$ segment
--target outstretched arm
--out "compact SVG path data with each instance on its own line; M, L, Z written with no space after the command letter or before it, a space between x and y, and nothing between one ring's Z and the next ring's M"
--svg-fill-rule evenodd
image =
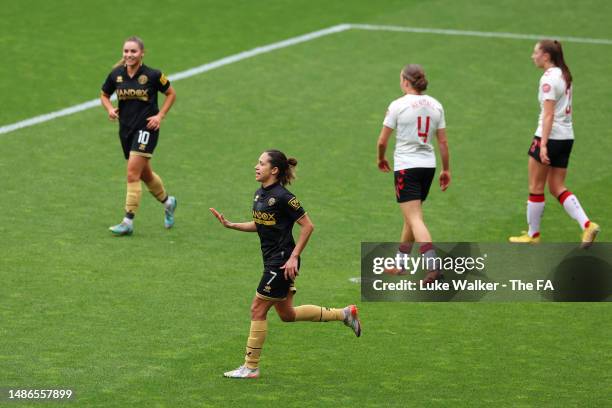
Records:
M298 258L305 248L310 237L315 227L306 213L297 221L301 228L299 237L295 247L288 261L280 268L285 270L284 271L285 278L293 280L298 274Z
M219 221L222 225L226 228L232 229L245 232L257 232L256 226L254 221L247 222L241 223L234 223L227 220L223 215L213 208L208 208L211 212Z

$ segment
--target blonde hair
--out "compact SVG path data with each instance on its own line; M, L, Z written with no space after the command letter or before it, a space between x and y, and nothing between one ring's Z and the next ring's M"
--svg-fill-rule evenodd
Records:
M132 36L127 38L124 42L124 44L128 42L132 42L136 43L141 51L145 50L144 49L144 44L141 38L137 36ZM121 66L125 65L125 60L123 56L113 67L113 69L118 67Z

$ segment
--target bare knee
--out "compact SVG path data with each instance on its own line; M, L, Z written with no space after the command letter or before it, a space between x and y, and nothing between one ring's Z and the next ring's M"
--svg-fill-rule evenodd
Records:
M265 320L267 315L267 310L262 303L254 301L251 306L251 320Z
M538 181L531 181L529 184L529 192L533 194L544 194L545 187L545 183Z
M404 222L405 228L414 231L414 228L419 226L419 225L423 223L422 214L420 213L414 213L410 213L404 214Z
M141 179L146 183L152 181L153 177L153 173L151 169L149 168L145 168L142 172L140 176Z
M557 197L567 190L567 189L564 184L560 184L556 185L550 184L549 186L549 190L551 194L555 197Z
M295 312L293 308L289 310L277 311L278 314L280 318L283 322L295 322L295 318L296 316Z
M128 172L127 177L127 182L130 183L136 182L140 181L141 178L139 173L135 172Z
M127 170L127 181L128 183L137 182L141 180L142 169L137 166L128 165Z

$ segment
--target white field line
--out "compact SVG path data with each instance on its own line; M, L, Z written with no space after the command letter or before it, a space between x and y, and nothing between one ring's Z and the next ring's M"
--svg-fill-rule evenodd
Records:
M341 24L313 32L256 48L236 54L196 67L167 76L172 81L176 81L187 78L230 64L249 58L276 50L312 40L327 35L344 31L349 29L351 25L345 24ZM96 107L101 104L99 99L95 99L63 109L34 117L11 124L0 127L0 134L8 133L23 128L31 126ZM113 100L117 99L114 94Z
M376 31L390 31L432 34L456 36L463 36L516 39L523 40L536 40L544 38L554 38L561 41L593 44L612 45L612 39L603 39L525 34L472 31L441 29L379 25L362 24L341 24L331 27L256 48L236 54L196 67L170 75L169 80L176 81L187 78L252 57L312 40L328 35L354 29ZM94 99L83 103L0 127L0 135L10 132L96 107L100 105L99 99Z
M378 31L387 31L404 32L459 36L483 37L494 38L502 38L524 40L539 40L547 38L559 40L559 41L581 43L595 44L612 45L612 40L608 39L585 38L579 37L546 35L524 34L497 32L467 31L463 30L423 28L382 25L360 24L350 24L350 29L356 29Z

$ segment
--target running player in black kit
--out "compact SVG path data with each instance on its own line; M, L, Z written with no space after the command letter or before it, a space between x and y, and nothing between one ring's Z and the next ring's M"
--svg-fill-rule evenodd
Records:
M139 205L141 196L141 180L145 182L149 190L164 206L164 226L170 229L174 224L174 214L177 204L176 198L167 194L161 179L152 169L150 161L158 140L160 124L174 102L176 95L169 81L161 71L148 67L141 62L144 56L144 44L139 37L130 37L124 42L122 58L108 76L102 87L101 101L111 120L119 119L120 126L119 134L124 156L127 161L127 189L124 220L119 224L109 228L114 235L131 235L133 231L133 220ZM166 97L161 109L158 108L157 92L165 93ZM117 109L113 107L110 97L115 92L119 101Z
M294 177L294 171L297 161L293 158L287 159L284 153L277 150L268 150L261 154L255 168L257 181L261 183L261 188L256 191L253 202L253 221L241 223L234 223L227 220L215 208L209 208L224 227L246 232L257 232L260 238L264 267L264 271L251 306L251 326L246 348L245 363L235 370L224 373L224 377L237 378L259 378L259 358L267 333L267 313L273 305L283 322L305 321L323 322L328 321L343 321L359 337L361 333L361 327L356 306L350 305L342 309L335 309L311 305L293 306L293 298L295 291L294 281L299 271L300 257L312 233L314 227L309 217L295 196L284 187L289 184ZM301 228L297 244L293 239L292 229L296 221Z

